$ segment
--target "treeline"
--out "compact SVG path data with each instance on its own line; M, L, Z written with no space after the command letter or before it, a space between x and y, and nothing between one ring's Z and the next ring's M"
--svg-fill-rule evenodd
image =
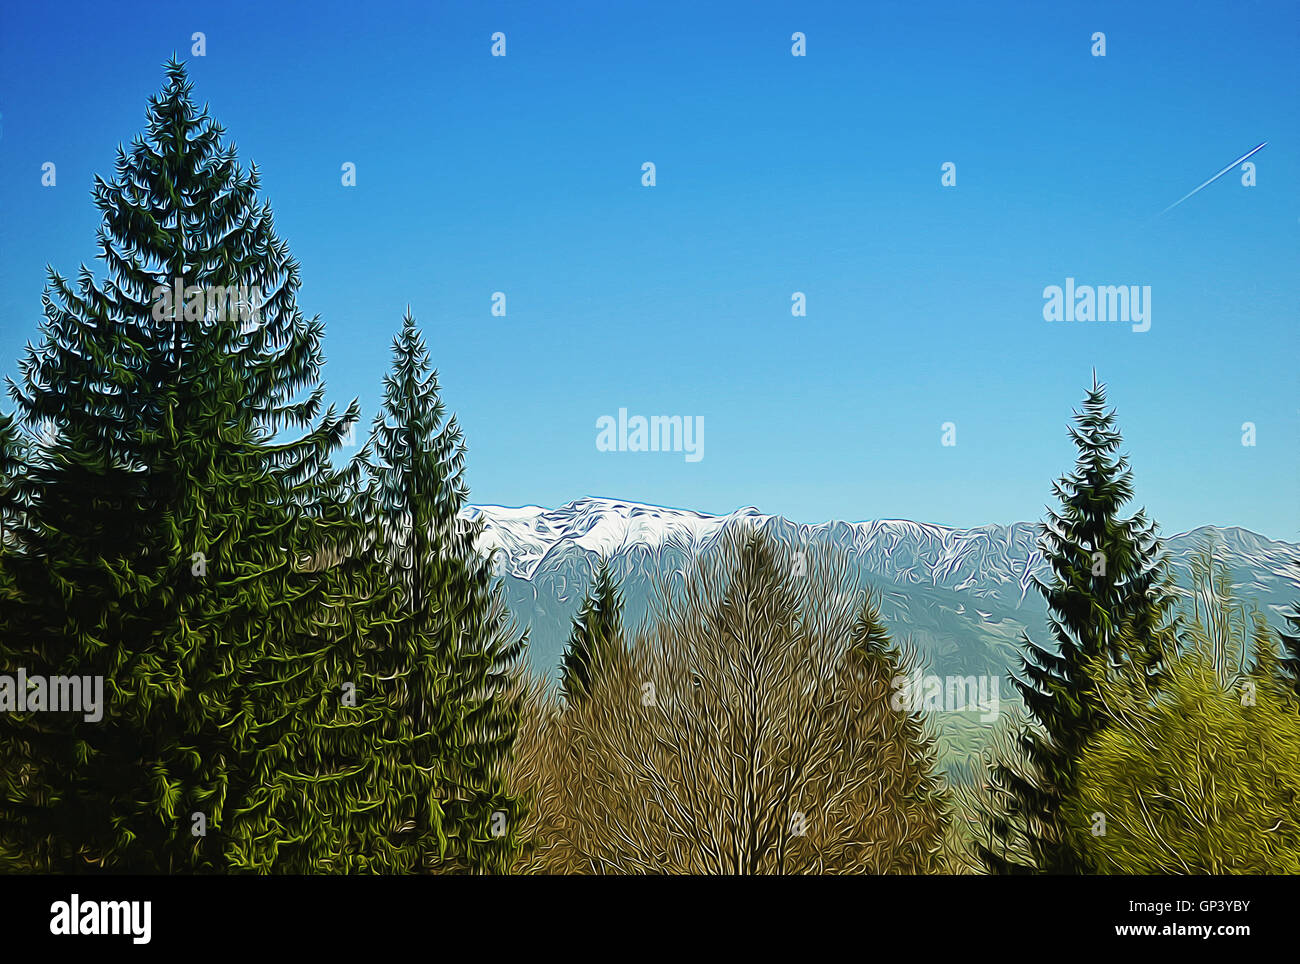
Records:
M776 543L760 532L735 535L674 586L664 586L651 628L626 646L616 586L603 563L579 612L562 666L561 699L536 690L523 718L514 781L537 801L527 829L535 844L528 867L551 872L803 872L1064 874L1298 873L1300 861L1300 610L1288 617L1291 633L1275 633L1261 612L1238 601L1227 567L1207 545L1194 561L1192 583L1183 593L1173 585L1154 523L1141 512L1125 517L1133 481L1103 386L1094 382L1070 432L1078 452L1075 468L1053 486L1060 506L1043 523L1041 545L1052 575L1036 584L1049 606L1051 640L1025 640L1020 671L1012 676L1025 710L1005 718L974 782L946 788L936 776L932 735L917 715L894 708L898 684L916 662L891 641L871 598L855 595L841 559Z
M1104 387L1094 382L1070 432L1079 452L1074 469L1053 487L1060 506L1043 523L1041 547L1053 573L1049 582L1035 581L1049 608L1050 645L1025 640L1020 673L1012 675L1028 718L1005 728L986 759L987 777L959 794L958 808L974 845L959 865L1001 873L1295 873L1300 869L1300 610L1287 617L1293 633L1275 633L1261 613L1238 604L1226 565L1206 546L1193 566L1192 585L1180 603L1153 523L1141 512L1124 519L1121 509L1132 498L1132 479L1113 411L1107 409Z
M1153 521L1122 515L1133 486L1102 386L1094 384L1071 432L1080 453L1042 530L1053 640L1029 641L1016 682L1028 711L989 757L986 780L951 789L939 776L927 721L892 700L916 657L891 639L872 597L859 592L843 558L779 543L759 530L739 532L661 589L655 620L636 632L623 625L617 580L603 563L577 616L556 689L522 668L526 637L512 623L464 508L464 440L408 310L367 443L353 459L337 458L360 409L324 407L320 322L298 310L298 267L219 124L195 106L183 65L172 62L141 137L119 153L114 178L94 183L105 281L83 268L74 284L51 269L41 334L8 387L16 412L0 418L0 870L12 872L295 873L1243 872L1300 870L1300 612L1282 637L1238 605L1211 554L1204 559L1195 604L1177 604ZM53 681L103 679L103 714L75 712L53 700ZM231 290L257 293L254 318L202 296Z

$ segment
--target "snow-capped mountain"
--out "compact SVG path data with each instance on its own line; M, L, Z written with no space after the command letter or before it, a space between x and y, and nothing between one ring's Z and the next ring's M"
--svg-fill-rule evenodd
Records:
M863 581L881 595L883 614L896 638L911 640L938 673L1004 673L1014 665L1021 631L1046 639L1045 609L1031 582L1035 576L1046 578L1047 568L1039 550L1037 524L1020 523L964 529L900 520L800 524L747 507L722 516L611 499L583 498L558 508L469 506L463 514L484 524L479 548L495 555L512 614L530 629L530 656L536 669L550 672L558 662L574 615L600 556L607 556L624 589L626 624L636 628L649 610L658 578L679 570L736 526L759 526L784 541L802 545L828 544L848 554ZM1190 557L1204 542L1215 541L1217 555L1228 563L1242 599L1256 601L1275 626L1300 596L1293 560L1300 558L1300 545L1271 540L1244 529L1206 526L1164 540L1176 579L1185 585Z
M725 516L712 516L686 510L671 509L608 499L585 498L551 511L537 506L510 508L491 506L469 507L464 514L469 518L483 520L486 526L479 547L488 553L497 553L509 575L528 580L559 558L574 555L614 556L637 549L656 550L673 545L689 550L706 545L732 521L740 518L767 519L751 508Z

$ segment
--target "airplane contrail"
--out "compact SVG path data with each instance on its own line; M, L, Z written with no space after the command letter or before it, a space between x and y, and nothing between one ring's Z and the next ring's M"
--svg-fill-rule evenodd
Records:
M1227 173L1267 145L1267 141L1262 143L1232 162L1220 171L1200 185L1176 201L1161 212L1161 216L1167 212L1203 189Z

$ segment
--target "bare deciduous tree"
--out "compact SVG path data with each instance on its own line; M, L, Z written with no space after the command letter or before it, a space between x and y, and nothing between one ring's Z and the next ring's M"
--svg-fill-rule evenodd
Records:
M636 873L909 873L936 870L945 824L946 794L934 772L933 755L916 716L890 705L896 682L907 670L905 659L889 641L870 597L855 591L842 557L798 551L757 532L735 533L699 561L679 587L662 587L656 625L629 649L619 647L597 666L589 699L570 707L534 686L521 728L515 771L517 788L533 792L529 831L536 842L529 869L547 872Z

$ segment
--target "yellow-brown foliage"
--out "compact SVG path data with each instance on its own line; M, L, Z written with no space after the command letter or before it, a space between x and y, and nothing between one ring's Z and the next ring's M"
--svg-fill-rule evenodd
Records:
M945 822L945 795L918 717L891 707L895 679L907 672L903 658L888 641L868 598L852 590L843 562L822 554L797 552L755 532L726 539L675 587L663 587L657 622L629 649L621 647L598 665L590 698L572 708L537 683L530 688L516 750L515 789L531 793L529 825L523 831L534 843L524 870L557 873L916 873L937 870Z

